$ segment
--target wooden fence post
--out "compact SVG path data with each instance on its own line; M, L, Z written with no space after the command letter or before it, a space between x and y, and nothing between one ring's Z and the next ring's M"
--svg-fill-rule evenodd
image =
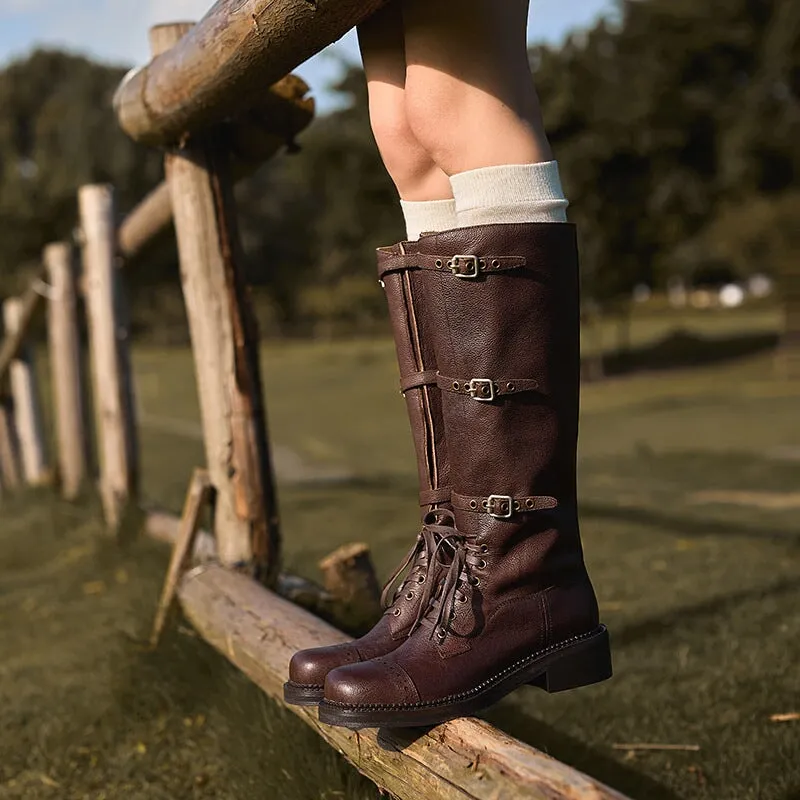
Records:
M90 185L80 188L79 199L87 305L100 468L100 490L107 522L111 528L118 528L130 503L136 500L137 482L137 448L131 380L129 369L128 334L124 321L119 271L116 267L116 236L113 188L105 185Z
M272 465L266 431L266 414L262 396L256 324L243 280L229 157L213 132L191 139L183 149L166 157L167 180L170 187L181 266L181 275L194 353L208 469L216 495L214 526L220 560L226 566L250 571L259 579L270 585L277 577L280 565L280 541ZM190 29L188 25L164 25L151 30L151 47L155 56L169 49Z
M16 437L16 428L14 421L12 402L10 396L4 395L0 397L0 475L4 489L17 489L21 483L18 445Z
M29 347L23 346L15 359L10 366L10 382L14 404L15 418L24 479L29 485L38 486L47 483L50 477L48 469L44 441L41 411L38 392L38 383L33 362L33 354ZM3 306L3 313L7 334L11 336L19 327L22 314L22 301L18 298L11 298L6 300Z
M84 392L78 323L75 264L71 245L66 243L52 243L45 248L43 257L50 285L48 328L52 391L56 428L59 473L63 496L68 499L75 499L79 494L86 478L88 449L86 436Z

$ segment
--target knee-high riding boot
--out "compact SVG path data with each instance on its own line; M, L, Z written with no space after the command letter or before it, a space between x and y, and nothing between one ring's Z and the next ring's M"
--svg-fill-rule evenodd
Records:
M400 370L400 385L406 401L417 457L420 486L420 504L424 513L423 527L407 557L388 584L384 592L385 613L375 627L363 637L351 643L302 651L295 654L290 665L290 680L283 686L286 702L303 705L317 704L322 698L325 678L332 669L385 655L400 646L421 617L420 609L430 596L429 586L435 586L440 572L437 545L442 533L449 534L452 530L449 465L445 443L440 392L431 338L424 333L430 322L430 311L427 295L421 288L421 275L415 270L392 269L381 280L387 297ZM404 243L391 248L383 248L378 251L379 273L384 274L383 263L416 247L417 243ZM392 595L394 585L406 569L406 577Z
M575 229L566 223L484 225L422 238L418 253L398 253L384 260L385 279L417 270L429 307L429 328L438 369L451 474L455 528L440 544L453 555L419 627L396 650L368 662L339 668L328 673L319 719L345 727L424 726L480 711L524 683L553 692L595 683L612 675L608 634L599 621L597 602L584 563L578 525L576 487L576 458L579 400L579 286Z

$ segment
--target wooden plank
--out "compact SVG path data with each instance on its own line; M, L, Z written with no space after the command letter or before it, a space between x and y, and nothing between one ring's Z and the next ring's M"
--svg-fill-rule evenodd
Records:
M40 486L49 482L51 476L48 467L44 438L38 382L31 348L23 345L10 366L10 380L19 449L23 475L26 483L32 486ZM3 315L7 333L11 337L20 330L23 312L23 300L16 298L8 298L3 305Z
M4 380L11 364L15 360L27 337L29 328L35 313L41 305L43 298L39 285L44 273L42 269L22 296L18 321L13 333L5 337L0 350L0 384Z
M385 0L249 0L218 0L204 18L181 39L178 45L162 52L146 67L129 74L118 89L114 103L121 126L135 140L156 145L178 143L189 133L196 133L257 106L266 117L278 117L285 112L285 87L277 86L266 94L264 87L274 83L384 5Z
M5 489L17 489L21 484L21 472L12 403L9 396L0 396L0 478Z
M224 142L215 135L194 139L190 147L166 157L167 180L171 190L185 302L192 341L208 469L216 494L214 528L220 561L228 566L249 571L268 584L276 581L280 566L280 541L273 471L266 431L266 415L261 389L257 326L243 278L229 159L224 152ZM168 26L160 26L153 39L158 49L171 46ZM181 31L177 25L172 33L176 41Z
M179 525L167 574L156 614L150 639L150 648L155 649L158 645L170 611L175 601L179 580L194 559L195 545L199 535L200 516L211 495L211 486L208 474L205 470L196 469L191 480L182 516Z
M574 769L475 719L460 719L429 730L364 730L356 732L320 724L315 709L288 707L381 788L402 800L443 798L449 800L472 798L487 800L624 800L624 796ZM205 565L185 575L178 592L184 612L202 636L277 701L282 702L282 686L288 675L288 663L293 653L300 649L346 641L344 634L244 577L214 565Z
M77 305L76 273L72 246L67 243L54 243L45 248L43 258L50 284L48 325L51 386L55 414L58 469L62 493L66 499L75 499L80 493L87 475L88 442L85 421L85 404Z
M100 489L107 524L114 530L119 527L128 506L135 497L137 488L137 447L129 365L128 338L124 320L119 271L116 267L116 236L114 218L114 195L112 187L105 185L91 185L80 188L79 199L94 396L100 467Z

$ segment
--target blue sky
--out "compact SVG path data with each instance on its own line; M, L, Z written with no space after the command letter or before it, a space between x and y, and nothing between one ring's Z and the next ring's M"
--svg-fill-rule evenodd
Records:
M153 24L178 20L199 19L214 0L0 0L0 64L29 50L37 44L55 45L90 54L103 60L126 64L143 63L147 57L147 28ZM599 15L611 13L614 7L614 0L531 0L529 39L559 41L570 29L591 24ZM322 110L329 105L330 100L323 88L337 76L339 56L358 62L358 52L353 32L301 68L297 71L306 78L318 97Z

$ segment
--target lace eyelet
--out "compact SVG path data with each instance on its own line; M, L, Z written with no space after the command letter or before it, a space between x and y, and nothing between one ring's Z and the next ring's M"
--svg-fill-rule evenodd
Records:
M480 546L480 551L483 555L484 554L488 553L489 548L488 545L484 544Z
M469 580L470 585L474 586L472 587L477 587L481 585L480 579L474 576L471 576Z
M405 596L406 600L411 601L409 600L413 600L415 596L413 592L408 592Z
M401 615L401 610L398 608L392 612L393 614L393 616L398 617Z
M417 583L420 584L424 584L426 581L426 577L424 576L419 576L417 580Z
M443 642L446 639L447 635L446 631L440 629L436 631L436 636L438 640Z
M482 559L478 564L478 568L482 570L487 568L488 564L487 564L486 560Z

